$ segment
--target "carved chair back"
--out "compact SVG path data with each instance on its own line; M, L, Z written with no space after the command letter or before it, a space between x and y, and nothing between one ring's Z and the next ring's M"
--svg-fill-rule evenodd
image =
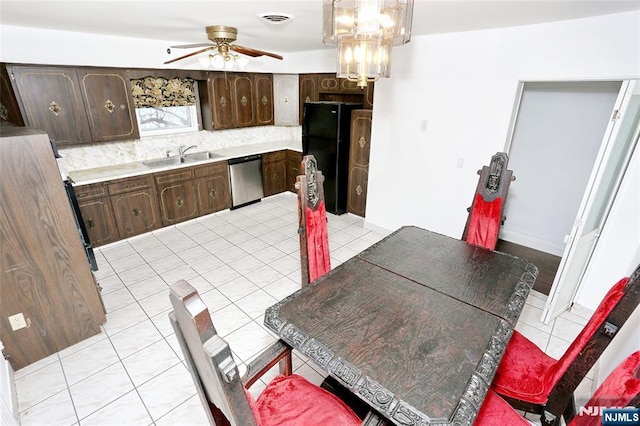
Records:
M503 216L503 212L511 181L515 179L511 170L507 170L508 160L507 154L503 152L498 152L491 159L489 166L485 166L477 172L480 176L476 189L465 227L461 238L471 244L482 246L492 250L496 247L500 225L507 219Z
M211 425L234 425L247 426L256 425L239 373L228 345L216 332L208 310L195 289L182 279L170 287L170 300L174 310L168 315L189 368L201 401L210 410L205 410Z
M317 167L317 162L314 156L308 155L303 157L301 164L301 175L297 176L296 187L298 194L298 211L302 286L310 283L331 270L327 223L323 185L324 177Z

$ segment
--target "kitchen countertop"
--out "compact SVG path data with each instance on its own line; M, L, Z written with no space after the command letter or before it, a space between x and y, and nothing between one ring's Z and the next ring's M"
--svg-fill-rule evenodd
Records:
M216 154L216 158L200 161L193 161L185 163L161 167L150 167L145 165L142 161L118 164L89 169L70 171L68 174L76 186L80 185L100 182L115 179L135 176L192 166L222 161L254 154L260 154L287 149L302 152L301 140L281 140L254 144L242 145L233 147L210 150L206 150Z

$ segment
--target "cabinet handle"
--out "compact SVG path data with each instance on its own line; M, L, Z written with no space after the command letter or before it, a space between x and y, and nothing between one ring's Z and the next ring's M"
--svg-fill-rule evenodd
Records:
M95 227L95 223L93 219L88 219L86 223L89 228L93 228Z
M266 96L262 96L264 97L261 99L262 104L265 106L267 105L268 101L267 97Z
M225 97L223 95L219 100L219 105L220 103L221 107L225 108L227 104L227 101Z
M58 103L52 100L48 108L55 116L58 116L62 108Z
M8 111L7 109L4 105L0 104L0 119L5 120L3 121L8 121Z
M212 188L209 192L209 197L211 198L215 198L216 194L216 191L213 189Z
M140 209L136 208L132 209L132 214L137 217L138 216L140 215Z
M246 106L248 103L248 98L247 100L246 96L242 96L241 100L241 104L244 106Z
M109 113L113 113L113 112L115 108L115 104L109 99L108 98L105 102L104 106L107 110Z
M355 190L358 196L359 196L363 193L363 189L362 189L361 185L357 185L356 189Z
M366 146L366 141L364 137L362 136L361 136L358 142L361 148L364 148L365 144Z
M178 207L182 207L184 203L184 202L181 198L177 198L176 201L177 208Z

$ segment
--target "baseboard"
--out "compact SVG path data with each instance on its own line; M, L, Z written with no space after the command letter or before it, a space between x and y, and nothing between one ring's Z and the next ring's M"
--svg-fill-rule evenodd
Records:
M541 239L528 235L508 230L502 229L499 236L500 239L547 253L560 257L563 255L565 247L565 243L560 243Z

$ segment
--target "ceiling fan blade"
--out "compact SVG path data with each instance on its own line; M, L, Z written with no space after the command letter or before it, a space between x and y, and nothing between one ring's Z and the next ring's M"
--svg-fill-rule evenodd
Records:
M164 62L164 64L168 64L187 58L207 51L212 50L216 48L216 46L209 46L209 47L190 53L168 61Z
M245 47L233 44L234 45L229 45L230 50L243 54L254 57L263 56L268 56L277 59L282 60L283 58L282 56L277 54L260 50Z
M170 46L170 48L189 48L206 47L215 46L214 44L210 43L193 43L195 44L190 44L178 45Z

